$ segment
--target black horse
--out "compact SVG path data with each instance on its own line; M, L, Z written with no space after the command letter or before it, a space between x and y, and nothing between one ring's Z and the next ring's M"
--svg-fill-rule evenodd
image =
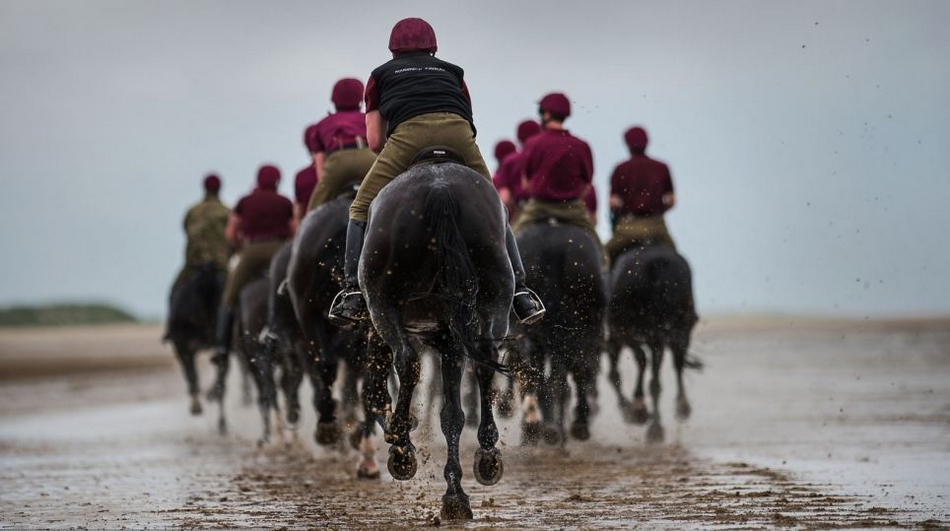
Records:
M347 364L351 375L361 374L370 328L369 322L352 330L338 328L330 323L326 317L335 295L342 287L343 261L349 205L352 200L352 191L343 196L322 205L308 214L302 221L294 240L287 272L290 297L301 331L305 348L302 363L309 374L314 390L314 404L318 417L315 439L319 445L335 445L340 439L343 431L338 416L332 390L341 362ZM354 433L353 445L363 444L367 447L358 470L359 478L379 478L371 441L374 429L372 420L367 419ZM356 381L348 380L344 395L355 395ZM354 396L344 396L344 405L355 404Z
M195 359L197 352L214 348L214 337L215 321L225 280L225 274L212 264L206 264L195 268L192 272L171 295L167 329L164 339L172 342L185 376L191 401L190 411L194 415L199 415L202 411L198 373L196 367Z
M390 445L388 468L395 480L412 479L418 467L410 433L416 423L410 411L413 392L420 379L419 349L429 345L437 351L441 369L443 401L440 418L448 454L443 473L448 487L442 501L443 519L472 518L470 502L461 485L462 470L459 460L460 436L465 423L460 397L460 383L466 355L475 363L481 399L481 415L474 466L475 480L487 486L501 479L503 468L500 451L495 446L499 437L492 413L491 386L495 370L504 369L498 362L497 343L506 336L515 280L505 246L506 217L501 201L488 179L458 162L427 162L413 165L380 192L371 205L359 273L374 328L393 351L399 383L395 410L387 419L389 393L383 393L386 356L368 360L374 392L367 393L368 411L375 413Z
M300 328L288 292L280 287L287 277L287 272L292 253L292 242L287 242L272 258L269 271L269 283L267 297L267 324L260 338L263 347L262 351L263 377L267 380L266 385L272 387L276 386L273 377L276 368L280 369L280 387L285 398L285 413L287 421L292 427L297 425L300 413L299 388L303 378L303 357L306 350Z
M576 388L574 416L569 433L577 440L586 440L590 437L589 426L590 405L589 398L594 387L604 331L604 317L606 309L606 295L601 270L601 253L599 244L582 228L553 220L529 225L519 231L518 240L529 283L545 303L547 310L546 318L525 329L522 382L524 411L522 441L527 444L536 444L539 435L543 434L548 442L565 444L566 409L570 395L567 378L571 374ZM540 407L542 420L531 414L536 400ZM545 365L550 364L550 374L545 376Z
M226 383L230 366L230 353L236 354L244 381L244 399L249 406L251 398L251 391L246 379L252 380L257 390L258 405L262 416L263 432L259 444L269 442L271 431L271 413L277 411L276 391L273 381L272 368L267 364L263 346L259 340L261 334L267 321L268 280L264 275L250 282L242 288L239 296L236 316L231 333L233 337L232 343L233 349L227 356L216 356L214 362L216 366L215 381L209 394L211 400L219 402L218 430L223 434L227 432L226 407L225 401Z
M665 347L671 350L677 377L677 417L682 420L688 418L691 408L684 392L682 379L683 369L689 367L699 368L701 364L687 358L692 328L698 320L694 305L690 267L686 260L673 249L665 245L647 244L627 251L616 260L612 268L608 323L609 333L608 349L610 362L609 378L615 389L621 409L627 421L643 424L650 418L644 398L643 384L647 359L643 346L648 346L652 353L650 391L653 404L652 421L647 433L647 442L656 443L664 440L664 431L660 420L659 407L660 386L659 373ZM633 351L638 367L638 377L632 405L621 392L621 379L617 366L623 346L629 346Z

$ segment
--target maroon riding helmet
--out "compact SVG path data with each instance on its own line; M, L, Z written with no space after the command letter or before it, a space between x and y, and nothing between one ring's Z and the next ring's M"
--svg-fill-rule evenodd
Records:
M562 120L570 116L571 112L571 106L567 96L562 93L549 93L542 98L539 103L539 114L547 112L557 119Z
M219 192L221 185L221 180L217 175L213 174L209 174L204 178L203 183L204 190L208 192Z
M364 88L363 84L360 80L353 78L343 78L336 82L333 88L331 99L335 106L337 111L358 110L362 101Z
M494 148L494 156L499 162L505 158L509 154L515 152L517 148L514 143L508 140L502 140L497 142Z
M629 129L625 132L624 137L625 142L632 153L643 154L648 143L648 137L646 131L641 127L637 126Z
M257 184L259 188L269 190L276 190L280 179L280 172L278 168L272 165L264 165L259 168L257 179Z
M395 55L416 51L422 51L434 54L437 50L436 34L430 24L421 18L405 18L396 23L392 30L388 49Z
M524 120L517 126L517 138L522 145L530 138L541 132L541 126L536 120Z

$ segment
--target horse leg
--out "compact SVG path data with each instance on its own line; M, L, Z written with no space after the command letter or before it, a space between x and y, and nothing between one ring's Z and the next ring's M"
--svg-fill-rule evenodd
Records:
M638 370L637 377L637 382L633 396L633 403L631 408L629 417L627 418L628 422L639 424L645 424L649 418L649 413L644 396L644 381L647 363L646 354L642 346L638 343L633 343L631 346L634 353L634 357L636 361Z
M498 415L503 418L508 419L512 417L514 413L515 383L515 378L507 376L504 389L496 398L497 408ZM509 345L507 352L509 359L505 362L511 365L516 364L519 358L516 347Z
M671 343L671 350L673 354L673 359L677 380L676 415L677 419L681 421L688 419L691 413L691 407L684 390L683 377L683 370L685 366L686 356L689 344L681 341L675 341Z
M522 377L522 427L521 442L522 446L530 445L535 446L539 443L542 429L538 393L539 389L543 383L544 373L544 359L533 351L524 356L527 360Z
M239 331L236 340L237 343L243 342L245 346L241 347L246 354L238 356L238 364L241 376L242 405L249 408L253 403L253 399L251 387L251 381L253 377L251 363L250 353L248 349L252 340L244 331Z
M338 360L333 356L325 353L315 364L315 373L321 384L318 391L314 397L314 405L318 413L318 419L315 438L318 445L327 446L335 444L341 439L341 428L334 415L336 406L332 394L333 386L338 370Z
M362 393L362 398L365 418L360 449L362 459L357 471L357 477L367 479L378 479L380 475L376 459L376 448L374 423L387 430L387 416L391 409L390 405L391 399L388 388L388 379L392 365L392 357L389 349L379 341L375 334L371 332L368 343L367 356L364 365L364 373Z
M354 429L358 421L356 410L359 403L358 382L360 374L359 367L360 363L356 360L348 359L342 364L343 370L343 376L341 394L342 418L346 430Z
M191 348L187 341L177 339L174 343L176 354L179 360L186 379L189 394L191 399L190 412L193 416L202 414L202 407L199 396L200 391L198 375L196 367L195 358L196 353L195 349Z
M447 458L443 473L447 484L447 489L442 501L441 517L446 520L471 519L472 513L468 496L461 487L462 470L459 458L460 437L465 423L465 416L461 404L460 389L464 360L462 348L452 339L443 338L438 349L441 355L443 402L440 415L441 427L447 446ZM484 428L485 432L484 443L482 438L483 428L479 428L479 441L482 448L490 439L490 431L488 427ZM497 440L497 430L495 430L494 438L488 448L492 448ZM487 412L490 418L491 412Z
M463 373L468 384L467 391L464 396L464 404L466 412L466 426L471 427L479 426L479 415L478 411L479 403L478 390L479 382L472 363L468 363Z
M478 430L479 449L476 451L474 465L474 474L477 481L484 485L493 485L501 479L504 469L500 450L495 447L499 438L498 430L494 420L492 409L493 401L491 397L493 390L495 372L492 368L479 365L475 369L481 397L481 420Z
M229 353L217 353L211 358L216 367L216 377L215 382L208 393L208 399L218 401L219 405L218 432L222 435L227 434L227 425L225 415L225 387L229 366L230 357Z
M300 413L299 388L303 379L303 369L298 352L299 348L295 348L290 352L286 352L282 360L281 383L281 387L286 403L286 418L292 429L296 429Z
M661 388L659 377L662 362L664 346L662 342L652 341L650 344L652 354L650 391L653 404L653 410L652 421L647 432L647 439L648 443L661 443L664 439L664 430L662 426L660 417L659 404Z
M261 345L248 335L245 339L245 351L250 355L248 362L250 372L258 391L258 404L262 417L263 431L262 436L258 441L258 447L271 442L271 421L270 414L272 410L276 410L276 393L271 360L272 356L266 345Z
M415 455L415 449L410 440L409 432L415 427L416 422L411 413L412 396L415 388L419 381L421 365L418 354L404 334L400 334L399 345L395 358L395 363L399 384L395 410L389 422L388 430L385 434L386 439L391 445L389 453L388 467L391 474L396 480L408 480L414 476L417 470L417 463Z
M577 400L574 411L574 418L570 430L571 436L578 440L584 441L590 439L589 420L591 412L590 402L592 394L591 389L595 387L594 383L596 376L594 363L597 359L599 344L588 348L593 351L574 359L572 372L577 392Z
M358 425L356 431L360 436L359 443L357 449L361 456L361 460L357 469L357 475L358 479L366 479L375 480L380 478L380 473L378 465L376 461L377 446L375 438L375 425L373 420L367 419Z
M634 422L634 418L632 406L622 391L622 378L619 369L619 360L622 350L622 343L612 336L608 344L608 354L609 366L608 379L617 396L618 405L626 422L630 423Z
M546 443L552 445L560 445L562 450L566 444L566 408L570 393L567 378L567 367L565 361L555 354L552 359L550 376L547 381L547 410L542 410L545 420L544 438Z
M538 389L538 402L540 410L542 423L541 436L545 443L551 445L558 445L562 440L557 409L559 402L560 382L555 380L558 370L555 366L555 361L547 356L548 359L541 361L542 372L541 379ZM541 352L551 352L546 344ZM550 369L547 366L550 359Z

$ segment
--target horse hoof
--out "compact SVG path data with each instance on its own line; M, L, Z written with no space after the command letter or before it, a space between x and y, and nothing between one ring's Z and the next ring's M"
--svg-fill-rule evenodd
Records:
M446 494L443 498L441 513L441 520L470 520L474 517L468 500L455 495Z
M543 441L547 444L552 446L560 444L562 441L562 436L561 432L557 427L553 426L546 426L548 425L542 427L542 435Z
M537 446L540 440L541 428L540 422L533 422L527 423L522 423L522 429L521 446Z
M294 425L298 423L299 419L299 409L288 409L286 417L288 423Z
M357 471L357 479L362 480L380 480L381 475L379 470L373 471L372 472L365 470L360 466Z
M665 437L663 427L657 424L652 424L647 431L647 442L650 444L658 444L663 442Z
M649 419L649 414L645 404L642 400L637 400L632 404L628 402L623 404L622 408L624 419L628 424L636 424L641 425L646 423Z
M317 444L324 446L328 446L336 444L341 439L341 430L338 423L334 421L328 422L318 422L315 437Z
M686 420L690 417L691 413L691 406L687 400L683 399L677 401L677 405L676 416L678 420L682 421Z
M590 432L587 423L575 421L572 425L570 429L570 434L573 438L577 440L584 441L589 440L590 436Z
M223 436L227 435L228 430L227 427L226 421L224 419L220 419L218 423L218 431L219 435Z
M488 486L496 484L502 477L504 470L500 449L494 448L487 450L480 448L475 453L473 472L476 479L480 484Z
M389 452L389 457L387 463L388 470L394 479L403 481L408 480L413 478L417 471L417 461L414 452L411 448L392 446Z
M203 410L200 400L197 397L193 397L190 408L190 415L197 416L202 414Z

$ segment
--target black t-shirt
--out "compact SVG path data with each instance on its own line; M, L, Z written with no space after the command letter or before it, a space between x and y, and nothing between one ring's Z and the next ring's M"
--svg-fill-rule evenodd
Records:
M456 114L464 118L474 127L471 106L463 79L464 72L462 68L434 57L424 52L416 52L401 55L375 69L372 73L367 92L367 110L373 110L373 99L378 98L378 108L382 117L388 121L387 135L391 135L398 125L411 118L422 114L443 112Z

